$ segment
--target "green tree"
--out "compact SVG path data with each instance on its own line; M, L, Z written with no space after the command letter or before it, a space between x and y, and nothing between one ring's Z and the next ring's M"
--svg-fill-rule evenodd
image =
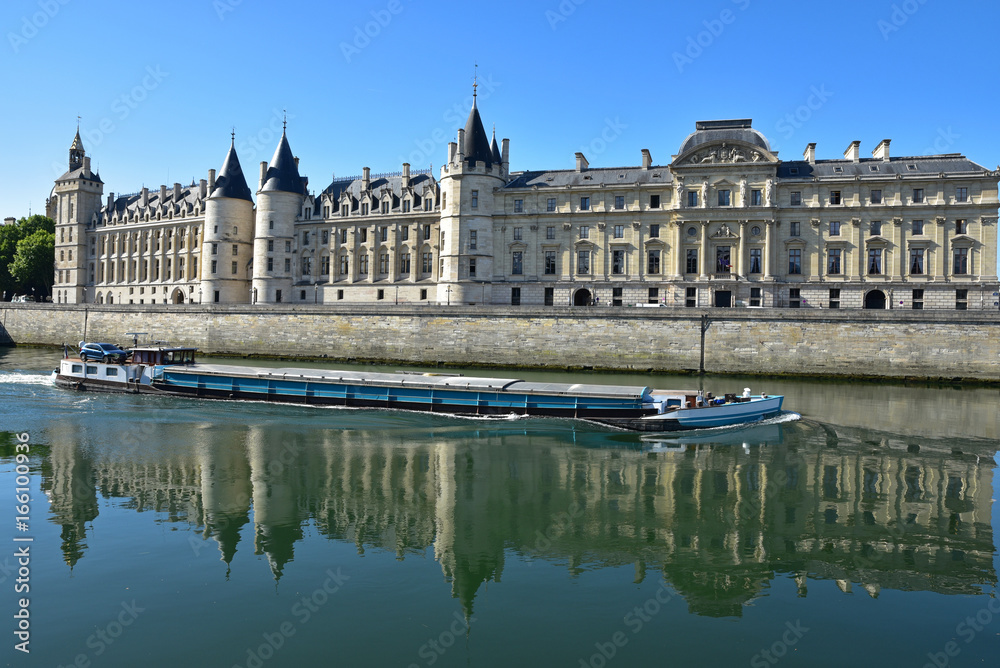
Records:
M20 230L17 225L2 225L0 229L0 297L11 298L18 288L17 281L12 277L10 269L13 263L17 245L21 237Z
M55 238L53 233L43 229L38 229L18 242L13 262L10 266L10 272L15 281L40 300L49 295L54 275L54 248Z

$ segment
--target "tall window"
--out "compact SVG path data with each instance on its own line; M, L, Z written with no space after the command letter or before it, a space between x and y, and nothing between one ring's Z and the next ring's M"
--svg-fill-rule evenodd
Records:
M718 190L718 206L730 206L731 202L731 191L727 189L728 190Z
M411 270L411 254L407 252L399 254L399 274L409 274Z
M309 231L303 231L302 236L302 242L303 246L307 246L309 243Z
M367 276L369 272L369 258L367 253L362 253L358 259L359 270L359 274L363 276Z
M590 209L590 197L580 197L580 209L585 211Z
M953 256L953 273L957 275L964 275L969 273L969 248L955 248Z
M720 273L725 273L729 272L731 267L730 262L731 254L730 246L720 246L716 248L717 264L716 271Z
M956 234L967 234L967 223L965 219L957 219L956 221L955 230Z
M882 204L882 193L881 189L872 189L870 195L870 202L873 204Z
M348 229L344 228L340 230L340 244L347 244L348 234Z
M421 272L424 274L430 274L432 271L433 254L430 252L425 252L421 254Z
M513 203L515 213L523 213L523 199L515 199Z
M304 257L301 261L302 267L302 275L307 276L311 274L311 269L312 259L308 257ZM234 267L234 274L236 266L235 268L236 263L233 263Z
M800 236L800 222L791 222L790 225L790 233L789 231L790 236L796 237Z
M341 276L346 276L349 272L349 257L346 253L340 256L340 267L339 272Z
M431 240L431 225L426 223L423 227L423 240Z
M577 274L582 275L590 275L590 251L580 250L577 254Z
M968 202L968 187L956 187L956 202Z
M613 229L613 233L614 237L619 239L624 237L624 225L615 225Z
M830 191L829 203L832 205L837 205L841 204L841 191Z
M659 238L660 234L660 228L659 224L651 224L649 230L649 238Z
M511 274L515 275L519 275L523 274L523 251L513 251L512 254L512 265Z
M387 242L388 234L388 226L381 226L379 229L379 238L380 242Z
M476 267L477 265L476 258L470 258L468 268L469 266L469 278L476 278Z
M924 220L914 220L912 223L912 234L917 235L922 235L924 232Z
M556 198L547 198L546 212L554 212L556 209Z
M389 253L379 253L379 274L385 275L389 273Z
M478 190L471 190L471 208L475 209L478 208L478 202L479 194ZM517 201L515 199L515 204Z
M612 274L625 274L625 250L612 250Z
M872 221L870 224L870 236L877 236L881 235L882 231L882 221Z
M687 207L698 207L699 196L697 191L692 190L687 192Z
M789 249L789 267L788 274L802 274L801 253L802 253L801 249Z
M544 260L544 274L548 275L552 275L556 274L556 251L545 251Z
M469 235L469 250L477 250L477 230L470 230Z
M910 251L910 275L921 275L925 273L924 268L924 254L925 252L923 248L912 248Z
M579 228L579 239L589 239L589 226L584 225Z
M913 195L912 199L913 203L924 203L924 189L920 188L913 188Z
M555 240L555 226L546 226L546 240Z
M323 255L321 262L321 275L328 276L330 269L330 259L329 255Z
M698 249L688 249L686 256L686 273L693 274L698 273Z
M624 209L625 205L624 200L625 200L624 196L615 196L614 205L615 209Z
M750 251L750 268L749 273L754 274L758 274L762 273L762 249L758 248L752 248Z
M647 254L647 274L660 274L660 264L661 250L649 250Z
M867 273L871 275L882 275L882 249L877 249L873 248L868 250L868 269Z
M827 273L831 275L838 275L842 273L842 266L841 262L842 254L842 249L829 249L828 256Z
M513 239L517 241L522 240L522 227L513 227Z
M801 205L801 191L791 191L790 194L790 204L793 206L797 206ZM752 200L753 199L757 200L753 202L755 205L759 205L760 201L760 190L752 190ZM755 197L753 193L757 193Z
M650 196L650 209L660 209L660 194L654 194Z
M840 236L841 232L841 225L840 221L831 221L830 223L829 232L830 236Z

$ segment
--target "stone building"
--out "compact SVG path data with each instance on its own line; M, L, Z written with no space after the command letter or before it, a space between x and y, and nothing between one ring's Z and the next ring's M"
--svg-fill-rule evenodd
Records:
M57 222L54 300L61 303L403 303L610 306L996 309L998 171L991 171L958 154L892 157L888 138L863 159L857 140L837 159L816 159L816 144L808 144L801 160L783 161L749 120L700 121L666 164L656 164L650 151L643 148L639 166L591 168L584 154L577 152L574 169L510 172L509 141L488 137L475 102L465 126L450 145L438 178L404 164L401 172L336 179L317 194L310 191L284 132L271 162L261 163L255 206L233 144L217 177L213 169L201 183L103 198L103 181L91 169L78 133L70 150L69 170L57 180L46 209Z

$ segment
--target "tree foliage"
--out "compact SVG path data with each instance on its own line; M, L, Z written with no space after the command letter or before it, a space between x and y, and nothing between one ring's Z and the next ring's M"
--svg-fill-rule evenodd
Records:
M55 240L55 222L50 218L40 215L34 215L28 218L23 218L13 225L0 226L0 291L6 300L17 294L34 294L36 298L43 299L49 295L53 279L55 256L54 248Z

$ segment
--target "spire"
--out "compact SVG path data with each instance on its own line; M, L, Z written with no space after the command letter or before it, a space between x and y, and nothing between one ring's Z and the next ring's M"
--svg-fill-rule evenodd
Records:
M250 189L247 184L235 148L235 129L232 133L232 143L216 181L214 190L210 193L209 197L225 197L252 201Z
M280 191L304 194L305 190L303 180L299 174L297 165L287 140L284 128L281 138L266 172L264 184L260 191Z
M69 150L69 170L71 171L83 167L83 159L85 156L85 152L80 134L79 121L80 117L78 115L78 124L76 134Z
M475 88L477 84L474 83L474 98L473 105L465 126L465 142L464 159L470 166L474 166L476 162L483 162L489 169L494 161L492 151L476 105Z
M490 150L492 154L493 160L495 164L502 164L502 159L501 155L496 139L495 126L494 124Z

